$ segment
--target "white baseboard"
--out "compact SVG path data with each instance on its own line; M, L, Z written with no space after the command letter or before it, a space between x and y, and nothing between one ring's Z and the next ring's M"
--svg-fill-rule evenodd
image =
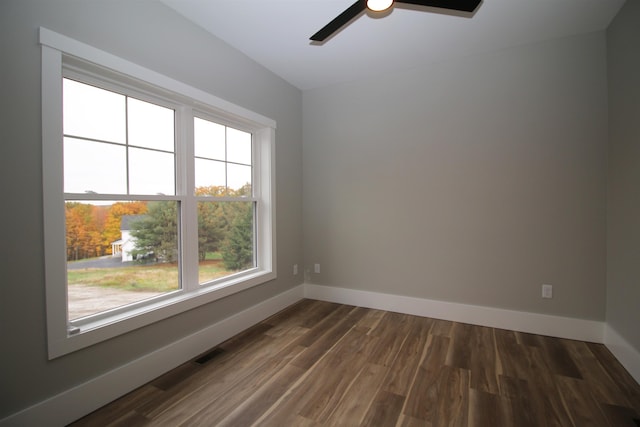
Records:
M130 391L151 381L161 375L305 297L344 304L506 329L605 344L638 382L640 382L640 354L614 330L602 322L493 308L342 288L306 284L300 285L149 354L1 420L0 427L34 425L63 426L95 410Z
M453 321L557 337L593 342L602 343L604 335L604 322L501 309L483 306L471 305L364 291L344 288L305 284L305 297L308 298L364 307Z
M1 420L0 426L63 426L95 410L117 398L149 382L166 372L195 357L229 338L254 325L303 298L304 287L300 285L184 338L82 384L61 393Z
M606 346L639 384L640 382L640 352L631 345L610 326L604 322L524 312L488 307L432 300L344 288L304 284L304 294L306 298L409 314L440 319L513 330L543 335L605 344Z
M604 343L606 346L627 370L636 381L636 382L640 383L640 352L636 349L617 332L617 331L607 324L605 327L604 339Z

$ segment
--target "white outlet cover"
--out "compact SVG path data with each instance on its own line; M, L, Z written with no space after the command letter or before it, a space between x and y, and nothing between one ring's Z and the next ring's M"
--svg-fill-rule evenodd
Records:
M553 289L552 285L547 284L543 284L542 287L542 298L549 298L549 299L553 297Z

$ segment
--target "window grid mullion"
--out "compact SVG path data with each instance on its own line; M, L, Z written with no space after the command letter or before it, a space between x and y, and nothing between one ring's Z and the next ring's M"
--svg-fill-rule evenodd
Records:
M128 109L129 103L129 97L125 95L125 148L126 146L125 153L125 160L126 182L126 194L130 194L130 179L129 166L130 168L129 159L129 148L130 150L129 141L129 113Z
M224 126L225 132L225 136L224 145L225 151L224 156L225 178L225 194L228 194L229 190L228 179L228 126Z

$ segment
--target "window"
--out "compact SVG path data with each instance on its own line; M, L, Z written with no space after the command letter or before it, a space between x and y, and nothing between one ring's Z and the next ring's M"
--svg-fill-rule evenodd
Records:
M50 359L65 354L275 278L273 155L275 123L271 120L156 73L50 31L41 28L43 92L43 165L47 315Z

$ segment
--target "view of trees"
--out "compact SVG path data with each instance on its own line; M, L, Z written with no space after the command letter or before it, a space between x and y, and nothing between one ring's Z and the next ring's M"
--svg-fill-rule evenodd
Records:
M131 235L135 240L135 248L132 254L135 259L149 258L159 262L176 262L178 257L178 203L174 201L156 201L148 202L137 201L133 202L119 202L106 206L75 202L66 202L67 257L69 261L111 254L111 244L121 238L121 220L124 215L141 215L139 219L131 223ZM232 270L239 270L251 267L254 261L253 248L253 202L234 202L200 201L198 207L199 259L203 262L211 253L220 253L227 269ZM248 185L238 190L231 190L220 186L201 187L196 190L196 196L243 196L251 193Z
M242 209L238 211L231 225L227 239L223 242L222 255L225 265L228 269L235 270L243 270L253 265L253 211L250 204L243 204Z
M199 251L200 260L205 260L207 253L221 252L226 268L233 270L240 270L253 266L253 204L249 202L213 202L203 201L198 203ZM196 195L201 196L243 196L251 194L251 189L248 184L237 190L231 190L218 186L201 187L196 190Z
M103 232L103 243L107 248L106 254L111 254L111 243L121 238L121 231L120 229L122 216L129 215L134 215L145 214L147 211L147 206L146 202L134 201L136 202L119 202L111 205L107 214Z
M150 257L158 261L167 262L175 262L178 258L178 238L177 229L178 221L177 202L173 201L148 202L146 215L142 216L139 220L131 223L131 234L136 240L135 248L132 252L133 258L141 260Z
M66 233L67 261L76 260L107 255L111 254L112 248L111 243L121 238L120 226L121 216L126 215L143 214L147 211L146 202L118 202L110 206L89 204L77 202L67 202L65 206L66 210Z
M99 231L104 228L105 216L104 209L98 206L89 205L76 202L68 202L66 205L66 236L67 260L76 260L84 258L99 256L104 254L105 249L102 243L102 233Z

